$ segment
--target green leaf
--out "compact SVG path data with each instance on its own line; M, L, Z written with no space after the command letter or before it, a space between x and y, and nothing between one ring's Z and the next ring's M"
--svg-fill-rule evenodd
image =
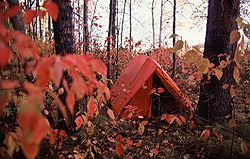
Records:
M185 43L181 40L178 40L175 44L173 48L173 52L175 52L182 49L182 48L184 44Z

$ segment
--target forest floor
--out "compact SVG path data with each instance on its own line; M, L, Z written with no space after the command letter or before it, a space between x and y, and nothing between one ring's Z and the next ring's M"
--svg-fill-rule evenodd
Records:
M250 149L250 121L249 104L246 104L246 94L249 94L249 85L244 86L237 86L235 89L235 121L230 121L227 123L222 124L205 122L196 116L189 113L183 115L186 120L179 122L176 120L172 123L167 122L165 119L149 119L147 123L142 124L142 120L120 120L116 121L109 118L106 112L106 108L103 108L92 122L93 124L87 124L76 131L72 131L71 135L61 136L61 141L56 145L51 146L48 139L44 140L41 146L40 152L37 158L41 159L50 158L107 158L105 159L114 158L182 158L186 159L201 158L249 158L250 154L249 147ZM198 98L196 94L193 94L194 98Z

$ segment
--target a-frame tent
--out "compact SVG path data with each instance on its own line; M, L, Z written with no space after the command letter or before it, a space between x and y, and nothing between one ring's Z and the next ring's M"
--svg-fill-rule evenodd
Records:
M139 110L137 115L144 116L144 117L159 116L159 111L171 113L190 110L191 104L190 100L181 93L179 88L166 72L164 71L156 61L149 57L144 55L138 55L131 60L118 79L111 89L111 104L117 117L127 117L127 113L124 108L125 106L129 105L136 106ZM160 93L151 90L159 90L160 87ZM158 109L159 105L162 107ZM161 101L159 100L162 95Z

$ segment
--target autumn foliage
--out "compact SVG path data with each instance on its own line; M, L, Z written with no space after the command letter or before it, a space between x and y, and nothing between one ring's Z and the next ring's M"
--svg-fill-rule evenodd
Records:
M124 108L131 114L128 119L118 119L109 104L110 93L106 81L114 82L128 61L134 56L129 51L130 44L126 45L124 49L118 50L120 54L118 59L117 50L113 49L111 53L113 58L109 61L106 60L107 53L99 48L94 48L91 54L95 56L76 54L68 53L64 56L56 55L45 45L48 52L46 56L41 50L40 45L30 36L8 27L4 24L7 19L12 17L22 10L21 6L17 5L10 7L4 2L0 2L0 7L6 7L0 10L0 48L1 52L0 65L1 69L0 88L0 119L11 119L13 127L4 131L5 135L3 142L4 148L0 147L1 151L0 156L10 158L21 149L26 158L35 158L45 144L50 151L55 151L54 158L63 158L63 152L58 152L67 146L71 158L96 158L100 157L131 158L149 157L153 158L187 158L191 157L197 158L208 157L210 148L225 144L226 139L231 139L228 134L240 125L240 121L235 116L228 121L228 127L217 126L207 126L208 122L200 120L195 114L195 108L186 113L172 114L163 113L158 119L149 119L135 116L137 110L136 106L129 105ZM178 40L172 48L163 47L155 50L151 56L161 64L169 72L171 68L171 56L175 52L181 55L177 57L177 83L181 85L185 93L189 94L194 106L197 101L197 94L190 94L201 82L202 76L208 77L208 82L211 75L221 79L223 75L223 69L234 62L233 76L236 83L244 83L244 88L249 85L248 77L240 78L242 60L249 64L249 57L250 51L244 48L244 37L249 37L249 27L240 17L237 21L244 34L237 30L230 33L230 43L239 43L233 58L224 53L217 56L224 59L217 66L203 56L202 52L197 46L189 47L182 40ZM47 0L37 9L26 9L22 14L22 21L26 24L31 23L36 17L42 19L48 14L56 21L59 11L57 4L51 0ZM51 121L58 120L53 118L60 112L67 126L66 130L57 129ZM236 140L241 153L249 152L244 136L238 135ZM229 90L232 98L237 99L238 85L230 85L226 83L221 88ZM111 70L111 79L106 79L107 73L106 63L110 62L114 66ZM249 94L245 93L244 103L249 105L250 101ZM132 47L139 48L142 42L137 42ZM4 129L11 122L3 120ZM245 72L250 72L249 68L245 68ZM65 94L65 101L60 97ZM74 124L70 123L72 115ZM158 92L165 91L159 88ZM151 54L151 50L146 53ZM97 23L93 24L100 27Z

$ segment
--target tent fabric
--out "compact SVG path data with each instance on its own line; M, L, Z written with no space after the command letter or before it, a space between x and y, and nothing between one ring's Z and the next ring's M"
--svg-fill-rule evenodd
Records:
M163 84L170 93L174 96L177 101L176 107L181 108L186 111L191 108L189 99L185 97L181 94L180 90L173 80L169 76L160 66L156 61L152 59L145 55L138 55L129 62L127 66L122 73L119 78L113 86L111 90L111 104L114 108L114 112L121 117L127 116L126 115L123 110L126 105L130 105L137 106L140 111L140 115L147 116L151 117L151 110L152 106L150 92L152 88L153 78L154 72L158 76Z

